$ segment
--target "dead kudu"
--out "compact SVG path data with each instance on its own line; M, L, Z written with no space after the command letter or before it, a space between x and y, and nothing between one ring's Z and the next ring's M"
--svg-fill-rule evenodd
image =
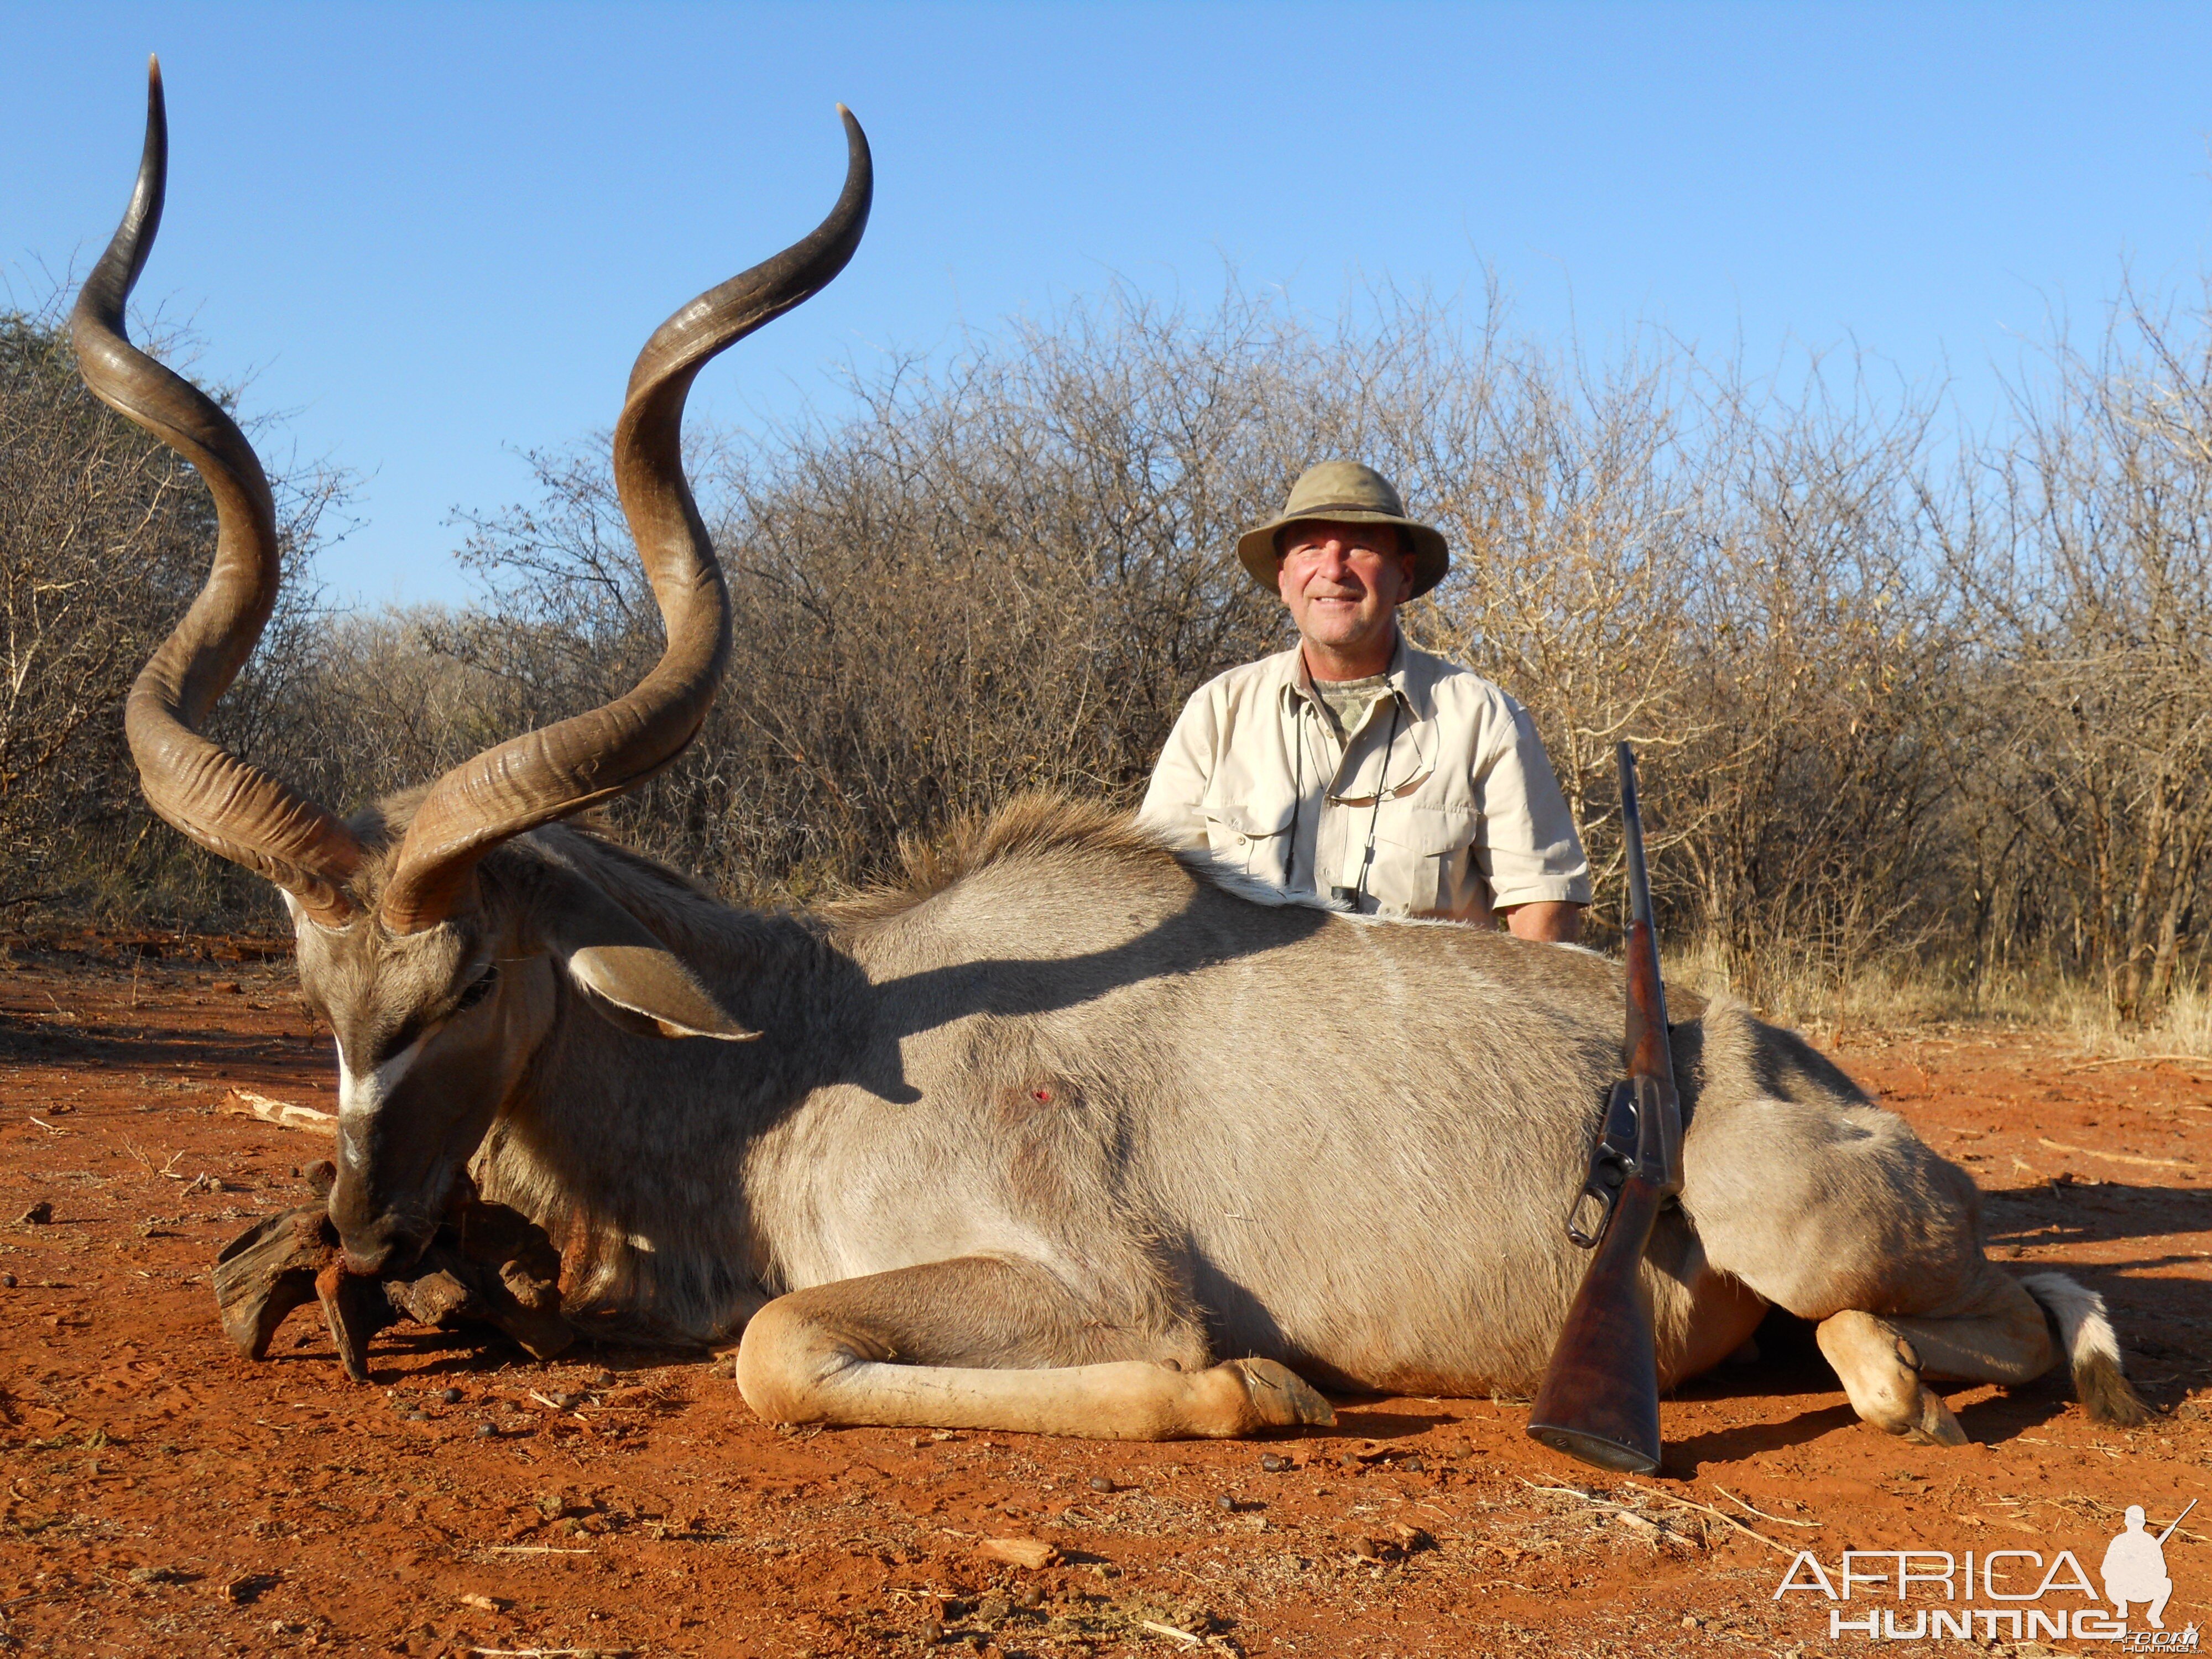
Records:
M1256 894L1097 810L1036 799L1014 803L902 891L813 916L743 913L567 818L665 766L696 732L726 657L727 596L678 458L685 392L708 359L830 282L858 244L871 198L869 154L848 116L848 182L826 222L789 251L685 306L644 347L613 440L620 494L666 623L665 656L617 702L494 748L421 790L339 820L198 731L258 636L277 580L269 495L252 451L222 410L125 340L122 308L155 232L167 155L157 77L137 196L76 312L83 373L98 394L196 462L218 503L222 530L207 588L131 691L126 725L149 801L171 824L279 885L295 917L302 988L337 1035L342 1115L327 1236L312 1214L295 1241L343 1323L360 1280L386 1279L411 1307L430 1260L489 1273L440 1232L479 1202L521 1212L560 1245L563 1316L711 1343L743 1333L736 1376L748 1401L769 1419L1018 1430L1119 1438L1229 1435L1331 1419L1313 1384L1445 1395L1529 1389L1540 1374L1583 1265L1559 1227L1620 1054L1620 971L1596 956L1449 924L1367 922ZM1662 1382L1694 1375L1740 1346L1771 1302L1813 1321L1861 1416L1893 1433L1953 1442L1960 1429L1923 1377L2024 1383L2066 1358L2093 1413L2139 1419L2099 1298L2056 1274L2015 1280L1982 1256L1973 1185L1802 1042L1717 1001L1671 1030L1686 1127L1684 1189L1656 1225L1644 1267Z

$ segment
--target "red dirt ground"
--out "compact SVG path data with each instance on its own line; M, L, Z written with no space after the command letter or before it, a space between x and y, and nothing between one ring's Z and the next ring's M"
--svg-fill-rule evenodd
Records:
M1663 1407L1668 1466L1650 1481L1601 1477L1528 1442L1519 1401L1350 1400L1335 1431L1269 1443L1127 1445L868 1429L782 1434L750 1414L721 1362L600 1348L546 1364L405 1326L377 1338L372 1386L347 1385L311 1306L293 1316L261 1364L224 1346L207 1280L216 1249L255 1218L306 1200L296 1175L327 1143L225 1110L233 1085L331 1110L333 1068L278 950L157 941L18 941L0 976L0 1648L39 1654L565 1652L788 1656L968 1653L1437 1656L1523 1651L1790 1653L1831 1645L1826 1600L1773 1592L1796 1550L1890 1549L2073 1551L2093 1574L2127 1504L2144 1504L2155 1528L2210 1492L2212 1062L2086 1064L2050 1036L1967 1028L1852 1039L1837 1058L1985 1187L1990 1249L2022 1268L2060 1264L2107 1296L2156 1422L2134 1432L2092 1425L2060 1382L1950 1395L1975 1444L1952 1451L1903 1445L1858 1424L1802 1331L1769 1323L1764 1358L1697 1382ZM2169 1540L2170 1630L2203 1620L2212 1576L2212 1504ZM1060 1559L1032 1571L983 1555L988 1537L1043 1540ZM1994 1625L2000 1651L2097 1651L2095 1641L2041 1647Z

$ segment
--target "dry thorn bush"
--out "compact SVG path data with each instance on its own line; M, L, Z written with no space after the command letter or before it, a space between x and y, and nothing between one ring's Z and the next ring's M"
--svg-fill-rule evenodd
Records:
M216 537L213 506L190 465L100 405L80 381L58 301L33 311L0 312L0 922L58 903L118 923L175 910L222 911L249 902L247 884L156 829L140 800L120 729L122 699L137 672L199 588ZM281 708L290 672L325 629L307 567L324 512L343 496L341 477L299 469L274 477L290 580L258 659L226 700L216 728L229 743L264 747L293 717ZM190 340L155 322L153 349L174 356Z
M1413 636L1497 679L1534 712L1599 872L1601 939L1620 882L1611 746L1626 738L1644 755L1656 883L1684 961L1807 1023L2061 1006L2112 1042L2159 1030L2194 1046L2204 1027L2212 598L2212 337L2203 313L2124 301L2094 351L2056 337L1992 436L1939 443L1933 399L1871 386L1857 362L1808 358L1759 378L1653 334L1631 337L1604 362L1513 336L1494 292L1464 304L1369 289L1324 321L1231 282L1212 307L1169 306L1121 286L933 359L893 358L848 374L835 413L696 441L692 467L732 589L737 643L727 681L699 743L614 811L625 832L746 902L803 902L895 872L904 838L1039 787L1133 803L1182 701L1209 676L1289 642L1280 607L1249 587L1229 550L1314 459L1355 455L1380 467L1457 550L1452 578L1407 617ZM11 702L0 717L0 814L38 852L0 894L171 921L229 915L252 898L146 833L112 730L122 685L204 559L205 509L181 469L130 438L62 374L52 318L13 324L0 470L9 520ZM659 628L612 496L603 438L537 456L530 502L462 516L463 559L482 586L470 607L335 617L296 600L226 707L227 732L259 758L334 803L421 781L501 735L611 698L658 655ZM311 479L290 490L302 556L331 489Z

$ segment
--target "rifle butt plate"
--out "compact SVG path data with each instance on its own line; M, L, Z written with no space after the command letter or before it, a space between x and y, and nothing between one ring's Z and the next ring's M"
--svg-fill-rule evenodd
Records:
M1626 1443L1583 1430L1531 1421L1526 1431L1533 1438L1559 1452L1594 1467L1618 1473L1650 1475L1660 1469L1660 1458L1654 1450Z

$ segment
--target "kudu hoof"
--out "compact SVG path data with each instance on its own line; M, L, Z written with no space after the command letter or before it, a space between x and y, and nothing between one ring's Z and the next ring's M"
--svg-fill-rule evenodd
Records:
M1968 1444L1970 1439L1945 1401L1923 1384L1922 1413L1919 1421L1905 1429L1904 1437L1916 1443L1953 1447Z
M1231 1362L1243 1381L1261 1426L1282 1427L1299 1425L1329 1426L1335 1423L1334 1411L1327 1400L1291 1370L1271 1359L1254 1358Z

